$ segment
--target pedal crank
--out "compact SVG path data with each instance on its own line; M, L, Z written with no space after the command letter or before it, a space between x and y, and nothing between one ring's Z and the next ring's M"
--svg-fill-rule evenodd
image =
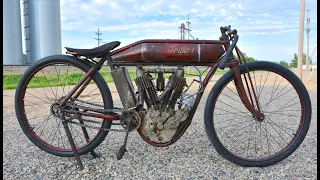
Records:
M130 119L127 125L126 129L126 133L124 143L120 148L117 154L116 153L117 159L118 160L122 159L122 158L127 150L126 151L126 147L129 131L130 133L131 122L132 124L132 119Z

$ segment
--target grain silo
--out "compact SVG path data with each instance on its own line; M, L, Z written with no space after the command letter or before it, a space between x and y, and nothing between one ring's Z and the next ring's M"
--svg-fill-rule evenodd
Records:
M3 58L3 64L6 65L20 65L25 64L24 57L22 53L22 29L21 25L20 8L20 0L4 0L3 3Z
M57 54L61 54L61 33L60 10L60 0L24 0L24 4L25 30L26 48L27 54L27 62L31 64L32 63L44 57L51 55Z

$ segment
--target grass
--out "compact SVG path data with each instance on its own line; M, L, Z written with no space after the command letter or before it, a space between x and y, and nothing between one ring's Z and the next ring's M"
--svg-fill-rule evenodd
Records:
M18 74L20 75L3 75L3 90L11 89L15 89L19 80L20 79L22 75Z
M38 73L35 77L37 78L32 78L28 85L29 88L46 87L60 86L71 85L75 85L84 75L83 73L77 72L72 72L72 76L71 77L71 72L67 72L60 75L60 82L57 76L49 76L54 74L44 74ZM17 89L16 88L19 81L22 76L22 74L4 74L3 77L3 90ZM112 82L113 82L112 76L110 70L100 70L99 72L107 83ZM188 72L192 75L187 74L188 70L185 70L185 76L188 77L192 77L193 74L194 75L199 75L198 71L197 71L193 69ZM136 74L135 70L129 70L129 75L132 80L136 79ZM217 70L215 74L215 75L219 75L223 74L228 71L226 70ZM203 77L207 75L208 69L205 73L204 70L200 70L201 73L203 73ZM168 78L171 74L164 74L164 78ZM156 75L152 74L150 74L154 77Z

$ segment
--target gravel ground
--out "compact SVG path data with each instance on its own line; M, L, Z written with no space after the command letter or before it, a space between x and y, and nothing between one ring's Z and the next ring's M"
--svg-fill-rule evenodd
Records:
M17 121L12 103L5 103L12 100L12 93L5 93L4 98L3 129L3 179L317 179L317 92L313 90L309 91L312 104L312 119L309 131L301 146L290 156L286 159L277 164L268 167L260 168L251 167L251 168L238 166L226 160L217 153L209 141L205 132L203 120L203 113L206 99L209 91L207 89L200 103L191 125L184 135L175 143L169 147L161 148L153 147L142 140L137 132L131 133L128 140L127 149L128 151L120 161L116 160L116 153L123 143L124 133L110 132L103 143L96 150L102 157L94 159L89 155L80 156L85 169L81 171L77 169L76 163L74 158L64 158L51 155L39 149L29 141L20 128ZM120 100L115 100L117 104Z
M109 134L105 140L96 150L102 157L94 159L89 155L80 156L85 168L83 171L76 170L75 158L62 158L51 155L42 151L32 144L23 133L18 124L13 108L8 107L4 109L3 120L3 139L4 143L3 150L3 167L4 179L317 179L317 152L316 148L317 140L317 113L316 109L317 105L317 96L316 92L309 92L312 100L313 114L310 129L305 140L299 148L293 154L283 161L275 165L263 168L246 168L238 166L229 162L216 153L214 149L208 140L204 129L203 120L203 112L205 99L207 94L205 94L199 108L191 125L181 139L171 146L163 148L156 148L144 142L136 132L132 133L129 138L127 147L128 151L121 161L117 161L115 153L122 144L123 138L123 134L113 132Z

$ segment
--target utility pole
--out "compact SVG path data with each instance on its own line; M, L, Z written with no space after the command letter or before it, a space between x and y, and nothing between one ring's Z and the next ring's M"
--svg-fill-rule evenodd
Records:
M309 26L310 24L310 10L307 10L307 27L306 31L307 35L307 47L306 62L306 71L309 71L309 60L310 62L309 57L309 46L310 30Z
M103 34L99 32L99 28L98 27L98 32L96 32L96 33L98 37L99 38L94 38L98 41L98 48L100 45L100 40L103 40L101 39L100 38L100 36Z
M302 80L302 68L303 52L304 36L304 26L305 10L305 0L300 0L300 17L299 40L298 57L298 75L301 80Z

